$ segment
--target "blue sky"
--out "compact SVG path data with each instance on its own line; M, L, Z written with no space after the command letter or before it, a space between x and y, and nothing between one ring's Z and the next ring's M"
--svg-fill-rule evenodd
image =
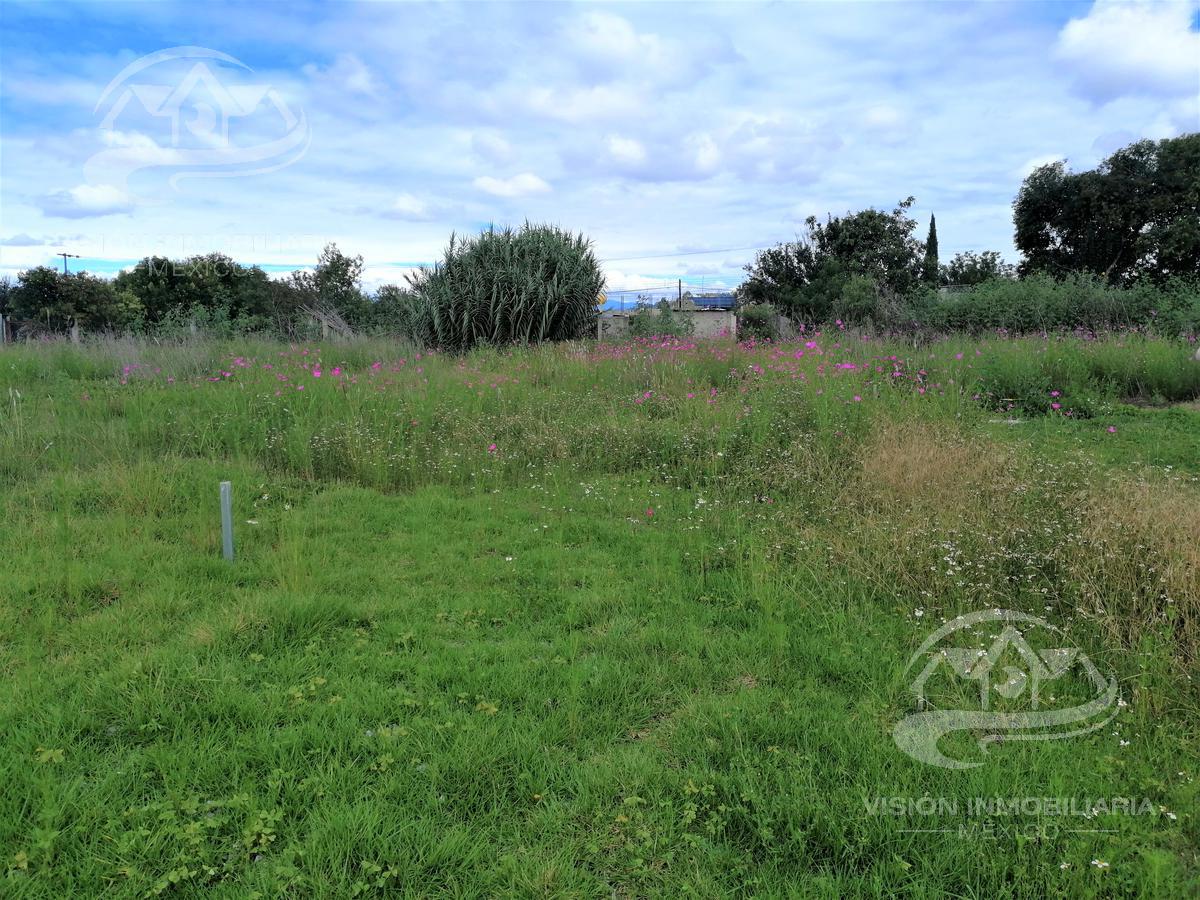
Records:
M83 256L75 265L110 274L152 252L176 257L215 249L278 273L311 263L326 240L365 257L368 284L401 283L406 270L438 257L451 232L529 220L555 222L592 236L613 289L638 289L682 279L693 288L736 284L754 249L798 235L806 216L890 206L911 193L922 225L936 212L943 259L959 250L997 249L1012 259L1011 201L1031 166L1058 158L1085 169L1125 142L1200 130L1200 37L1197 2L1167 3L518 4L182 3L6 3L0 9L0 273L56 260L61 249Z

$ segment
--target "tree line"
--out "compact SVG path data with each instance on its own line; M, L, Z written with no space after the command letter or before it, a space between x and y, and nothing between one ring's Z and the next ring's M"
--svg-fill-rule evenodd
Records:
M872 208L820 221L809 216L804 236L757 253L737 294L742 308L770 307L799 324L866 323L888 328L986 328L1111 327L1154 323L1162 329L1196 334L1200 323L1200 133L1155 142L1142 140L1116 151L1093 170L1073 173L1061 162L1041 166L1024 179L1013 205L1018 266L993 251L959 253L944 263L939 259L937 225L932 216L924 240L919 240L910 196L888 211ZM444 259L403 286L386 285L371 293L362 287L363 260L328 244L313 267L279 279L216 252L179 261L150 256L110 280L40 265L0 284L0 310L25 333L203 331L207 333L268 332L287 337L311 337L330 327L340 331L401 333L418 340L463 348L482 342L528 341L585 335L593 325L603 280L588 240L559 229L526 224L521 230L490 231L464 242L453 238Z
M890 211L869 209L821 221L809 216L803 237L757 253L739 293L745 304L770 304L796 322L815 323L838 320L902 326L938 318L939 307L962 305L963 299L938 300L955 291L1019 279L1026 282L1025 293L1050 291L1049 282L1071 281L1104 296L1146 284L1178 294L1180 280L1193 282L1200 276L1200 133L1173 139L1137 142L1114 153L1093 170L1073 174L1061 161L1039 167L1025 179L1013 204L1016 246L1022 257L1020 265L1007 264L996 251L958 253L946 263L939 262L936 220L931 216L926 241L917 240L917 223L908 213L915 200L910 196ZM975 298L1019 297L1022 291L966 291Z
M156 332L202 330L208 333L272 332L283 336L304 336L315 327L313 311L332 314L351 329L368 330L388 327L404 290L388 285L371 294L362 289L362 256L347 256L334 244L326 245L313 269L296 271L281 279L274 279L259 266L243 265L223 254L213 253L177 260L156 256L146 258L110 280L86 272L66 273L45 265L22 272L15 283L0 283L0 309L30 335L62 333L77 328L89 332Z

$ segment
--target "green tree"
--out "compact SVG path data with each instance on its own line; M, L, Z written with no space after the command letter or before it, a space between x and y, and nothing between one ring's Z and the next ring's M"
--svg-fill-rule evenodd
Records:
M409 309L414 301L414 295L409 291L396 285L389 285L379 287L373 299L371 311L371 326L375 331L394 334L403 332L403 328Z
M303 305L336 311L351 327L360 328L369 325L372 315L371 301L362 291L363 258L359 256L348 257L333 243L329 243L323 249L313 270L293 272L290 280L291 286L296 290Z
M1022 255L1021 274L1043 272L1058 277L1071 272L1093 272L1113 284L1124 284L1144 275L1160 280L1175 276L1200 275L1200 132L1157 142L1141 141L1116 151L1092 171L1071 173L1061 161L1040 167L1026 178L1014 203L1015 244Z
M955 254L949 263L941 267L941 280L943 284L958 286L968 286L975 285L997 278L1014 278L1016 274L1015 267L1011 263L1006 263L997 251L984 251L980 253L967 251Z
M17 286L12 293L10 301L11 313L16 320L53 331L62 331L69 328L74 316L74 310L67 305L60 281L63 276L54 266L39 266L19 273Z
M927 284L936 285L939 277L939 264L938 241L935 216L931 214L928 234L925 247L923 270L923 279Z
M850 280L857 277L871 280L880 292L890 298L906 295L920 282L924 248L913 236L917 222L907 214L915 199L909 196L890 212L869 209L819 223L814 216L806 220L808 233L798 241L781 244L757 254L754 262L746 267L748 278L739 291L741 303L771 303L795 321L814 323L827 320Z
M182 295L182 285L175 275L175 263L164 257L153 256L144 258L131 269L119 273L114 280L114 286L119 291L132 293L141 304L147 324L158 324L170 311L186 305L186 300Z
M8 314L10 307L10 298L16 289L16 285L9 275L0 276L0 315Z
M116 291L113 283L86 272L63 274L53 267L41 266L19 273L17 286L10 294L9 301L13 318L32 326L59 333L66 332L76 325L85 331L124 330L137 322L141 315L141 305L131 293Z
M208 313L216 312L247 327L263 326L274 314L274 297L269 278L261 268L243 266L223 254L211 253L177 261L161 257L146 257L130 270L120 273L113 282L118 293L128 292L136 297L142 308L146 326L154 327L169 319L186 320L202 310Z

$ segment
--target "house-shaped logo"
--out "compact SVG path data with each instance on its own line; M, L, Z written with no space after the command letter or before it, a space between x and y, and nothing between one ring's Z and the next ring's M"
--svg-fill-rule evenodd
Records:
M908 671L921 667L910 688L917 701L917 711L899 720L892 732L898 747L918 761L947 768L972 768L983 762L955 759L940 752L939 741L949 733L967 731L984 735L977 741L984 753L993 742L1049 740L1071 737L1094 731L1112 719L1118 709L1116 679L1105 677L1079 648L1056 646L1037 650L1028 636L1035 631L1062 639L1062 630L1035 616L1012 610L992 609L958 617L931 634L909 660ZM937 709L927 690L934 675L940 673L978 683L979 704L977 709ZM1078 682L1092 694L1090 700L1068 708L1047 707L1043 684L1064 678L1070 673L1078 676ZM999 624L999 632L985 648L948 644L957 633L976 636L978 627ZM993 692L1023 708L1016 711L993 711Z
M269 99L288 127L295 127L295 117L275 91L268 85L224 85L205 62L197 62L176 85L150 84L129 84L128 91L150 115L171 120L171 146L178 146L181 140L180 127L186 111L193 110L200 114L187 125L199 137L215 135L228 144L230 119L251 116L265 99ZM101 127L113 127L118 106L114 105ZM125 103L119 103L121 110Z
M311 139L307 118L302 109L293 109L275 87L246 78L251 68L228 54L202 47L175 47L144 56L125 67L105 88L95 108L107 148L90 157L85 167L90 182L113 184L128 192L130 175L140 170L154 168L170 170L172 188L183 178L245 176L273 171L297 161L305 153Z
M945 664L958 677L979 681L980 709L990 709L992 689L1008 699L1018 698L1028 687L1031 709L1039 709L1041 684L1059 677L1069 669L1080 652L1075 648L1055 648L1035 651L1019 630L1008 624L986 651L960 647L944 648L931 656L925 668L913 684L913 690L923 697L928 679ZM1006 665L998 673L997 668L1010 650L1025 666Z

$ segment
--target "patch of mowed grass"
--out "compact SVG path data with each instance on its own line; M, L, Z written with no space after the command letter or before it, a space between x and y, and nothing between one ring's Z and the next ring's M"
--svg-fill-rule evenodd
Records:
M4 423L3 604L0 608L3 738L0 843L6 892L29 897L181 895L451 895L1182 896L1197 890L1195 623L1195 487L1188 476L1147 470L1111 441L1158 412L1127 410L1115 436L1093 422L1046 417L1025 442L995 441L993 415L975 400L974 343L910 350L833 335L816 348L707 345L548 348L443 359L380 347L224 347L196 377L122 371L134 356L80 380L19 360L45 374L19 382ZM954 748L984 765L961 773L918 764L896 749L890 728L915 708L904 664L931 629L958 613L999 605L1045 616L1120 682L1124 708L1105 729L1067 741L994 744L985 756L969 737ZM1153 813L1072 817L881 814L880 798L933 798L957 804L993 797L1149 798ZM235 482L238 561L220 560L216 483Z
M989 432L997 437L1015 442L1044 455L1087 455L1109 466L1122 467L1157 468L1185 473L1192 478L1200 477L1200 405L1176 405L1161 407L1138 407L1117 403L1104 418L1080 420L1057 416L1032 417L1009 423L1002 421L989 423Z

